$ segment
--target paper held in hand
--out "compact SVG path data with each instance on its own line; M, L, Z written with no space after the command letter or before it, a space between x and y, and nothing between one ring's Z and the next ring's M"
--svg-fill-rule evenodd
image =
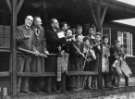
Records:
M59 38L64 38L65 36L64 32L62 31L61 31L57 33L58 38L61 39Z

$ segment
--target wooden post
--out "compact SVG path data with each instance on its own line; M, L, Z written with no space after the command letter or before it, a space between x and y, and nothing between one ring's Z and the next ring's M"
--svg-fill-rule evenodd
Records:
M53 78L49 77L48 77L47 81L48 79L47 83L48 87L47 85L47 92L50 93L52 92L52 79Z
M93 7L93 6L92 2L90 5L92 16L96 25L96 26L98 30L98 31L102 33L102 30L104 21L108 7L106 6L102 6L102 0L98 0L100 1L98 2L96 7Z
M101 0L99 0L99 3L97 5L97 12L96 10L97 16L97 24L98 22L97 27L98 31L101 32L102 25L101 22L101 12L102 14L101 10L102 12L101 7Z
M12 13L11 20L11 37L10 35L11 39L10 37L11 44L10 48L11 46L11 65L10 63L11 67L11 93L13 96L17 94L16 85L17 85L17 81L16 68L16 39L15 41L16 37L15 39L16 35L15 37L16 33L15 35L16 29L17 16L16 11L16 4L17 0L12 0L11 4L12 6L11 15Z
M19 12L24 1L25 0L20 0L18 3L18 0L11 0L11 3L10 0L6 0L8 6L11 14L11 29L10 44L11 51L10 64L11 79L11 92L12 96L13 96L17 94L17 77L16 62L16 32L17 20L17 16Z
M98 25L97 23L97 28L99 32L102 32L102 28L101 19L101 12L102 14L101 9L101 0L99 0L99 2L97 6L97 21ZM99 74L98 79L98 85L99 89L102 89L102 84L103 86L102 79L102 52L101 54L101 58L98 62L98 70ZM102 46L101 48L101 53L102 51Z
M101 32L103 35L103 25L105 17L108 7L107 6L103 7L102 4L102 0L98 0L99 2L97 4L96 8L93 8L92 4L90 4L91 8L92 15L95 22L97 28L99 32ZM98 86L101 90L102 86L102 60L101 58L101 63L98 67L99 69L98 70L99 74L98 79Z

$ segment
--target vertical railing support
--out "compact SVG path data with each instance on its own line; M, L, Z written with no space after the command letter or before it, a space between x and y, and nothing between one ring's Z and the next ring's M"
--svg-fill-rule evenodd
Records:
M92 6L94 5L90 3L90 5L92 16L96 25L98 32L102 33L103 35L103 25L107 11L108 7L106 5L105 7L103 6L102 5L103 0L98 0L97 5L96 7ZM102 79L102 62L98 64L98 74L99 72L98 81L98 86L100 90L102 87L102 81L101 83ZM99 60L102 61L102 60L103 59ZM102 49L101 50L102 52Z
M12 0L11 5L12 9L11 10L11 34L10 39L11 43L10 41L11 53L11 65L10 63L11 67L11 93L13 96L17 94L17 86L16 88L17 82L16 67L16 40L15 42L16 33L15 35L16 29L17 18L16 9L16 4L17 0Z

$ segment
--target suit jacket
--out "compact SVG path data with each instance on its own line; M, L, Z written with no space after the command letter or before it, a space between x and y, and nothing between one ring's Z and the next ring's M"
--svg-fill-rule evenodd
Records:
M28 28L24 25L20 25L22 26L18 26L16 32L17 48L18 47L20 47L25 49L32 50L32 44L34 32L33 31L31 28Z
M58 47L62 45L62 44L66 42L65 38L58 38L57 34L59 31L59 30L55 32L55 30L54 32L52 28L49 28L46 33L47 41L47 49L48 49L50 53L58 53Z
M40 27L33 26L34 35L33 40L32 44L33 42L33 48L34 48L40 52L44 52L45 49L46 51L46 42L45 31L43 27L42 26Z
M98 48L98 46L95 46L94 49L96 55L96 59L95 63L96 62L94 67L93 65L93 70L97 72L99 71L100 73L101 68L101 64L102 54L102 50ZM101 48L101 44L99 45Z

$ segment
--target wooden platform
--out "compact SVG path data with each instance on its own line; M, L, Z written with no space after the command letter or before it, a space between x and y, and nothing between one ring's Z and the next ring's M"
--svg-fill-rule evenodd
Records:
M46 94L37 94L25 95L21 95L13 97L11 97L7 96L2 98L2 96L0 99L90 99L92 98L97 99L96 97L110 96L111 94L111 96L119 94L123 94L135 92L135 87L123 87L121 88L110 89L94 90L83 90L79 92L66 92L62 94L56 94L56 93L48 95ZM99 97L98 99L100 99ZM103 97L102 99L104 99Z

